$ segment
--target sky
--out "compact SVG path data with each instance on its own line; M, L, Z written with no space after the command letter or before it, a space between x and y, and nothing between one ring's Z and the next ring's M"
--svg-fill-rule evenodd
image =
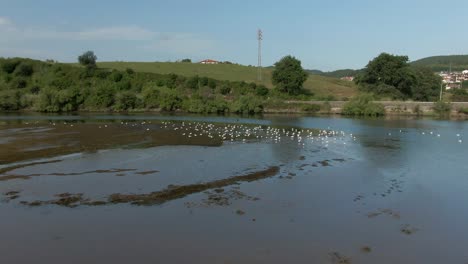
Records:
M263 29L263 66L271 66L285 55L292 55L301 60L304 68L328 71L347 68L356 69L364 67L369 61L383 52L408 56L412 60L437 55L468 54L468 37L466 25L466 15L468 11L468 1L453 0L449 2L429 0L418 1L400 0L385 1L375 0L330 0L326 1L304 0L277 1L273 0L238 0L234 1L212 0L100 0L40 0L0 0L0 57L26 57L38 59L52 59L64 62L74 62L80 54L88 50L94 51L100 61L174 61L188 58L197 61L209 58L249 65L257 65L257 28Z

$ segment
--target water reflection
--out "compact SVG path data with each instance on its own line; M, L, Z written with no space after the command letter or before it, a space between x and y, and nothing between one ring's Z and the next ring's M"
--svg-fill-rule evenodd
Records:
M352 119L298 116L265 116L260 119L243 119L238 117L141 115L35 116L0 117L0 179L0 210L2 214L0 249L0 263L37 263L39 254L43 263L89 262L138 263L328 263L348 261L355 263L465 263L468 259L464 246L468 244L468 229L463 226L468 220L468 210L465 204L468 187L467 141L462 141L468 130L467 122L403 119ZM147 202L151 207L131 206Z

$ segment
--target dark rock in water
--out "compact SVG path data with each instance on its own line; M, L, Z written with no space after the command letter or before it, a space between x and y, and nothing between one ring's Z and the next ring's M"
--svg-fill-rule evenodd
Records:
M405 225L403 226L402 226L400 230L401 232L402 233L406 235L411 235L418 231L418 229L410 226L411 225Z
M241 210L237 210L236 213L238 215L244 215L245 213L245 212Z
M330 163L330 161L328 160L325 160L317 162L323 166L323 167L330 166L331 166Z
M361 248L361 252L366 253L370 253L372 250L369 246L365 246Z

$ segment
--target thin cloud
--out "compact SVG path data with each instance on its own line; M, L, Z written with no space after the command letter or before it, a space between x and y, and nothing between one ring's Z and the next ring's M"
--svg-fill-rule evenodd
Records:
M4 17L0 17L0 26L9 26L8 32L5 31L5 27L0 27L0 33L8 33L12 39L22 39L71 40L82 40L91 41L112 40L139 41L147 41L160 39L166 41L170 41L176 39L187 39L194 34L178 33L166 33L153 31L142 27L131 25L94 28L76 31L64 31L47 28L21 27L13 26L12 21Z
M46 28L24 27L15 25L12 21L4 17L0 17L0 53L4 56L10 56L10 54L38 57L33 55L38 46L41 45L41 53L46 51L50 54L71 50L78 45L84 45L98 47L104 45L108 45L107 41L112 41L114 52L125 45L125 51L129 52L128 45L133 45L135 50L144 51L150 53L167 54L178 56L203 56L210 53L215 47L215 42L208 37L196 34L175 32L160 32L137 26L131 25L93 28L73 31L61 30L53 28ZM18 50L13 51L10 47L16 47L19 45L24 48L25 53ZM29 43L34 43L30 48ZM132 51L129 53L138 54ZM57 49L57 46L63 47Z

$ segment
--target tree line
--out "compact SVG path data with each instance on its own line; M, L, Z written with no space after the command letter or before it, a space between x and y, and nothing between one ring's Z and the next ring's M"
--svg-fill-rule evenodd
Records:
M285 98L295 98L302 86L304 76L291 80L298 85L299 90L287 80L279 78L276 83L281 89L269 89L261 84L231 81L222 81L200 76L187 77L175 74L160 74L136 72L131 69L120 71L96 67L97 56L91 51L87 51L78 57L78 62L84 67L77 67L72 65L17 58L0 58L0 110L6 111L25 110L48 112L90 111L122 111L158 109L162 111L181 111L199 113L260 113L267 106ZM284 60L294 59L291 57Z

